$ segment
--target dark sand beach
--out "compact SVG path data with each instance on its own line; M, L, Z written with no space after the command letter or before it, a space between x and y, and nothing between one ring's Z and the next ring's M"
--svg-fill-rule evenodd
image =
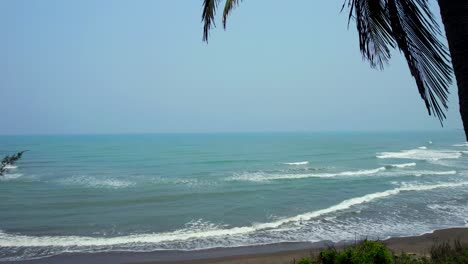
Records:
M214 264L238 264L242 263L255 264L284 264L293 263L293 261L316 254L322 249L330 245L334 245L338 249L345 247L347 244L342 242L333 244L325 241L317 243L283 243L249 247L225 248L218 248L195 251L167 251L145 252L114 252L87 254L81 253L74 253L62 254L47 258L10 263L16 263L41 264L46 263L50 264L59 263L86 263L90 264L99 263L159 264L166 263L199 264L203 263ZM391 238L383 241L390 249L396 253L403 252L419 255L428 255L431 245L439 241L452 241L456 239L460 240L462 244L468 245L468 228L452 228L448 229L439 230L419 236L403 237Z

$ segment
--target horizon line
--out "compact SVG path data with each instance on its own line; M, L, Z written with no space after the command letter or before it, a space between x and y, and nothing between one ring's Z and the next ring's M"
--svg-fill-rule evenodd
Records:
M115 135L158 135L178 134L182 135L197 134L275 134L298 133L300 134L305 133L382 133L421 132L444 132L465 131L461 128L447 128L443 129L433 129L425 130L419 129L399 130L395 129L387 130L273 130L269 131L267 130L263 131L257 130L247 131L249 130L241 131L195 131L179 132L175 131L159 132L105 132L61 133L18 133L14 134L6 133L0 133L0 137L7 136L82 136Z

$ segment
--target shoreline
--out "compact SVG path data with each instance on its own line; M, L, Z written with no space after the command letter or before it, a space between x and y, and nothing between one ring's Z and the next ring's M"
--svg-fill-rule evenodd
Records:
M37 259L20 261L2 262L3 263L47 264L64 263L76 264L81 263L113 263L152 264L174 263L193 264L199 264L203 263L212 264L233 264L248 263L257 264L269 263L273 264L290 263L295 259L296 261L304 257L308 257L312 254L317 254L320 250L332 245L338 249L341 249L354 242L343 242L321 241L319 242L289 242L252 246L246 246L227 248L216 248L188 251L163 250L159 251L145 252L124 251L92 253L64 253L54 256ZM382 241L388 248L396 253L402 252L419 255L427 255L434 242L459 239L461 243L468 246L468 227L457 227L438 230L418 236L396 237L386 239Z

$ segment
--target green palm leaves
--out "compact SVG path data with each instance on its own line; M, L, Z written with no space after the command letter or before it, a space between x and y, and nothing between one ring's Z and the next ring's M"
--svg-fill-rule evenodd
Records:
M441 34L439 27L430 10L427 0L348 0L347 4L349 8L349 21L355 20L360 43L361 52L364 58L369 61L372 67L382 69L391 57L390 48L397 47L404 55L408 64L410 71L416 82L421 97L424 101L429 113L437 116L441 122L446 117L444 112L447 108L448 88L452 81L452 70L449 53L446 47L438 38Z
M203 40L204 41L208 42L209 31L215 24L214 19L215 13L216 15L216 10L219 4L219 0L203 0L203 10L202 19L204 23L204 27ZM226 0L222 19L223 27L226 28L227 18L232 10L242 1L240 0Z

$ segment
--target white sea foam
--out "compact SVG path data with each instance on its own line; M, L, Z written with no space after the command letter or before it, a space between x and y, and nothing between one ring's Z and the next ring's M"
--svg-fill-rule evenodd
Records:
M17 169L17 166L11 165L5 165L4 168L8 170L12 170Z
M31 236L5 233L0 231L0 247L89 247L110 246L132 244L151 244L174 241L183 241L215 237L219 237L252 233L261 230L274 230L278 228L284 227L285 224L306 221L325 215L336 212L345 210L357 205L370 202L374 200L396 195L402 192L415 191L426 191L441 188L453 188L468 185L468 181L463 182L444 183L429 185L408 185L380 192L373 193L345 200L337 204L327 208L265 223L260 223L249 226L227 228L212 224L197 223L186 228L171 232L129 235L117 237L96 237L74 236Z
M463 142L465 143L455 144L451 146L460 147L468 147L468 142Z
M22 176L24 175L20 173L7 173L2 176L0 176L0 181L4 181L13 180L21 177Z
M344 176L356 176L377 174L378 173L386 170L386 167L378 167L380 168L364 170L348 171L332 173L316 173L294 174L270 174L261 172L247 173L239 174L234 176L230 178L230 180L251 181L258 182L262 181L294 179L313 178L328 178Z
M446 171L441 171L421 170L401 170L399 171L388 171L381 174L379 174L379 176L384 177L390 177L409 176L413 176L417 177L426 176L450 175L454 175L458 172L454 170ZM394 183L396 182L391 182Z
M304 214L299 215L281 220L273 223L282 225L289 222L306 221L319 216L337 211L341 211L349 208L356 205L369 202L373 200L390 196L398 194L401 192L410 191L424 191L431 190L439 188L445 188L458 187L468 185L468 181L464 182L448 183L444 183L429 185L408 185L385 191L381 192L378 192L346 200L338 204L325 209L320 210Z
M109 178L100 178L88 176L74 176L72 177L64 178L59 180L59 183L66 185L76 185L85 187L90 188L123 188L128 187L134 185L134 183L127 181L117 179Z
M418 170L392 170L392 168L402 169L408 167L416 166L416 163L406 163L402 164L394 164L388 165L374 169L352 171L348 171L333 173L314 173L292 174L273 174L262 172L258 172L237 174L227 180L234 181L268 182L275 180L289 180L311 178L323 178L346 177L372 176L376 175L380 177L414 176L418 177L423 176L448 175L453 175L458 172L454 170L444 171Z
M289 165L305 165L309 164L309 161L302 161L298 162L294 162L284 163L282 164Z
M413 163L409 163L395 164L391 164L384 166L387 168L403 168L416 166L416 163L412 162Z
M429 175L453 175L457 173L455 170L450 170L452 171L415 171L411 172L411 174L417 177Z
M464 220L467 221L468 211L468 207L464 206L460 206L459 204L451 204L449 200L448 202L444 202L443 204L431 204L427 205L428 208L432 210L437 211L441 214L446 215L444 216L451 215L462 219L466 219Z
M385 159L391 158L396 159L405 159L422 160L426 160L431 161L443 159L457 159L461 157L462 153L458 151L444 150L439 150L417 149L413 149L409 150L406 150L398 152L386 152L378 153L376 157L378 158Z
M425 146L420 146L422 147L418 147L418 149L421 149L424 150L428 148Z

